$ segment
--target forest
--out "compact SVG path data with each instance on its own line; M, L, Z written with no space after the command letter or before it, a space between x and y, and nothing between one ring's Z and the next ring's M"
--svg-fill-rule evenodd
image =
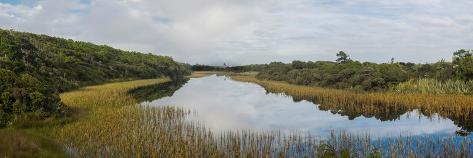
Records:
M174 80L177 80L191 73L190 65L185 64L174 61L171 57L120 50L104 45L96 45L91 43L28 33L0 29L0 127L9 125L18 120L25 119L40 119L63 114L67 109L61 102L58 93L78 88L82 86L120 80L144 79L162 77L168 77Z

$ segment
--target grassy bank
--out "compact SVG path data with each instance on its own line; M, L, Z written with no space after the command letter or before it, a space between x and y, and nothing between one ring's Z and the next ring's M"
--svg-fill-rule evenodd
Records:
M192 75L188 76L190 78L197 78L204 77L209 75L218 73L219 72L209 71L195 71L197 72L193 72Z
M157 84L161 84L169 81L169 79L153 79L151 80L143 80L126 82L114 83L96 86L87 87L79 90L61 94L61 98L65 104L72 108L83 109L88 112L86 116L75 122L67 125L55 131L61 143L71 147L70 154L74 155L76 154L83 155L94 149L99 149L97 145L102 145L96 140L110 139L107 134L113 134L109 129L114 129L114 132L124 131L113 127L121 127L119 126L109 126L112 125L120 125L118 124L113 124L123 118L128 118L136 112L132 110L131 106L139 103L127 92L135 88ZM129 110L129 113L125 112Z
M139 87L145 87L163 83L169 81L169 79L154 79L150 80L143 80L123 82L109 83L102 85L86 87L75 91L61 94L61 99L69 108L68 112L62 117L51 117L46 119L34 120L21 120L16 122L8 128L0 130L0 157L68 157L56 136L59 132L71 128L71 126L78 124L84 125L90 123L90 121L97 121L95 117L106 111L115 112L114 108L137 104L139 102L126 92L130 90ZM211 74L207 72L191 74L188 78L202 77ZM62 134L63 137L68 134Z
M428 116L437 113L444 117L447 117L455 121L456 124L469 130L473 130L473 124L471 120L473 117L473 96L467 95L434 94L422 93L414 93L410 94L383 92L358 92L346 90L331 89L315 87L294 85L283 82L263 80L260 80L251 75L233 75L232 78L239 81L250 82L255 83L260 85L270 92L279 93L284 93L293 97L297 100L305 99L321 105L321 108L332 109L336 111L364 114L368 116L379 115L387 115L390 113L404 113L409 110L418 109L424 114ZM377 116L380 117L385 117L390 120L389 116Z
M53 117L36 121L30 120L19 121L9 128L0 130L0 157L66 157L72 153L66 153L63 147L63 141L59 138L64 138L67 133L60 132L77 125L93 124L95 122L101 122L95 118L101 115L100 113L116 112L115 108L125 107L124 106L137 104L137 101L126 92L134 88L156 84L160 84L169 81L169 79L152 79L150 80L143 80L123 82L105 84L103 85L86 87L78 90L61 94L61 99L69 108L68 112L65 116L57 118ZM74 131L81 132L77 129Z

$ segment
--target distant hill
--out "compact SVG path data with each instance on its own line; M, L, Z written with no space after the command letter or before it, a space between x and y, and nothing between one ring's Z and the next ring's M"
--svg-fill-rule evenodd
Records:
M114 80L138 79L153 78L167 76L173 79L178 79L190 73L190 66L175 61L170 57L119 50L105 45L96 45L91 43L34 34L0 29L0 127L8 124L22 117L45 117L61 112L63 108L57 93L85 85L96 84Z

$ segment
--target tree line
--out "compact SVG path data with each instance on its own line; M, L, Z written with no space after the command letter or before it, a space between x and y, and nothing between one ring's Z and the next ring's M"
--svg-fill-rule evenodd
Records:
M268 64L256 64L239 66L225 67L202 65L192 65L193 71L220 71L243 72L253 71L258 72L255 78L266 80L284 81L293 84L324 87L342 89L347 89L365 91L385 91L390 90L400 92L422 92L447 94L473 94L473 54L472 50L461 49L453 53L452 61L441 60L437 62L433 63L418 64L410 62L396 62L393 57L390 62L386 63L362 62L351 59L349 55L342 51L338 52L336 61L307 61L307 62L296 60L290 63L276 62L272 62Z
M263 79L280 81L284 81L295 84L345 89L350 89L368 91L381 91L386 90L399 84L405 82L428 78L437 80L439 82L445 82L453 80L458 81L468 81L473 79L473 59L472 55L473 51L462 49L453 53L453 59L451 63L444 60L438 62L426 64L418 64L407 62L395 62L393 58L390 63L384 63L362 62L351 59L347 53L340 51L337 55L337 60L333 62L331 61L311 61L305 62L296 60L291 63L287 64L280 62L274 62L265 65L261 65L259 73L256 77L259 79Z
M120 50L104 45L96 45L91 43L34 34L0 29L0 127L10 124L16 120L27 117L42 118L63 113L66 108L61 102L58 96L58 93L80 87L86 85L102 83L115 80L124 80L153 78L166 76L171 78L177 80L191 73L190 65L176 62L171 57Z

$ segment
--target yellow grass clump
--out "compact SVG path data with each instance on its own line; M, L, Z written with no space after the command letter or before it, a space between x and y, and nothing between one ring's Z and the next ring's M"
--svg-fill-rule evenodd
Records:
M197 71L193 72L190 76L187 77L190 78L198 78L208 76L216 73L218 72L208 71Z

